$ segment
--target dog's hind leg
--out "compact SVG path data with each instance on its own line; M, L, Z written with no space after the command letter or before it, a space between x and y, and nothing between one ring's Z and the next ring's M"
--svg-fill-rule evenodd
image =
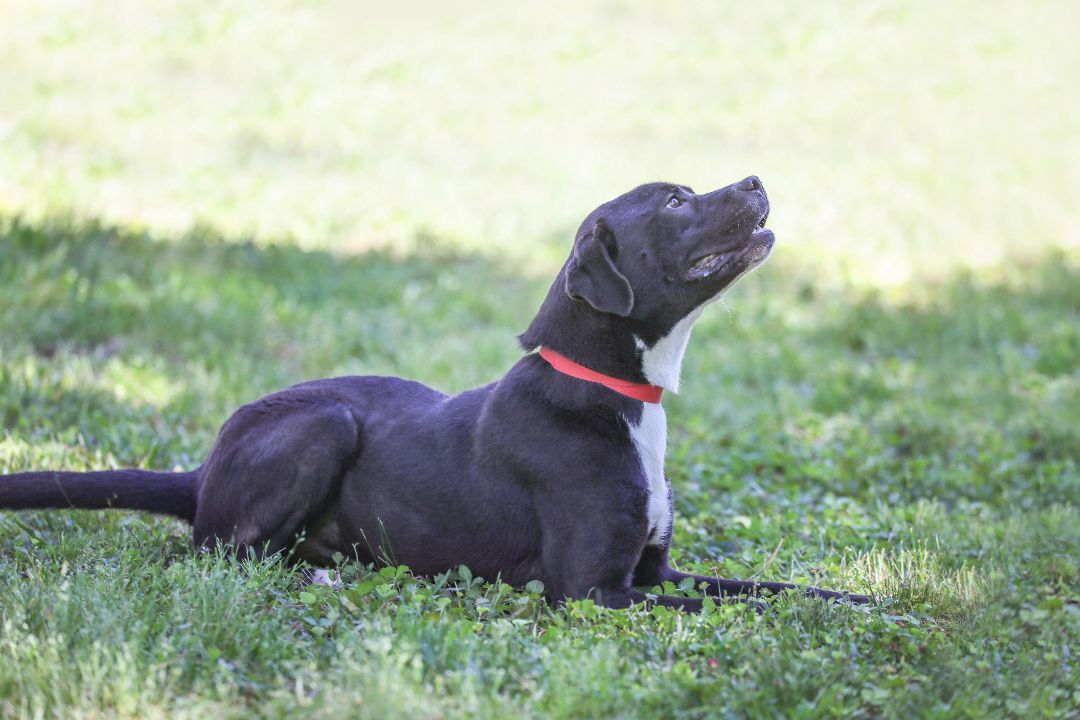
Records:
M194 524L194 542L202 547L231 542L240 557L250 552L260 557L290 549L300 533L318 533L333 515L343 476L356 459L360 448L360 422L354 410L343 403L307 391L275 394L242 408L226 423L203 469L205 473Z

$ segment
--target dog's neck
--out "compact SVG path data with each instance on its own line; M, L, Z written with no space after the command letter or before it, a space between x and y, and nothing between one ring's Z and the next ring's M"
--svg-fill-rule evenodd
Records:
M519 342L527 351L542 346L549 347L593 371L631 382L655 385L672 392L678 392L681 367L693 325L701 315L704 305L695 309L658 338L650 342L645 339L647 328L639 327L633 320L606 313L599 313L582 301L572 299L565 293L561 274L556 280L543 304L527 330L519 336Z

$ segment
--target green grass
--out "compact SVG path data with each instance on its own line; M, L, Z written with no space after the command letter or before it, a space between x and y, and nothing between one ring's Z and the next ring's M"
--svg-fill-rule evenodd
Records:
M680 567L872 592L881 602L863 610L786 597L762 615L726 604L692 616L658 610L605 611L585 601L562 607L458 569L431 582L401 570L341 566L342 588L307 587L294 569L192 553L183 524L124 513L0 513L0 716L143 717L1078 717L1080 705L1080 152L1074 3L951 3L916 10L885 3L670 6L615 2L384 15L333 3L0 6L0 473L39 468L193 467L236 405L298 380L347 373L401 374L453 392L495 379L520 355L515 344L567 250L574 226L595 203L657 176L708 188L756 171L769 187L778 246L773 258L702 319L687 357L683 393L665 400L670 426L668 470L676 489L675 558Z

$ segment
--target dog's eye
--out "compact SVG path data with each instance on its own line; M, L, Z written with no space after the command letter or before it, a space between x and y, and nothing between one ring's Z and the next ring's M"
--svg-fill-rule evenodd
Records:
M668 201L666 205L667 208L676 208L680 206L683 202L676 196L672 196Z

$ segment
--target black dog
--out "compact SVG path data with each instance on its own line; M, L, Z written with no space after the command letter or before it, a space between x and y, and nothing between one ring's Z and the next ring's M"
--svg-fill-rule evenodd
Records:
M680 366L692 326L706 305L769 255L775 236L764 228L770 205L760 181L754 176L709 194L696 195L687 187L663 183L647 184L598 207L581 224L572 252L520 343L528 353L498 382L450 398L417 382L385 377L348 377L313 381L288 388L242 407L226 422L206 461L193 472L176 473L124 470L82 473L36 472L0 477L0 508L127 508L174 515L193 523L195 545L232 544L241 554L291 552L293 557L324 565L336 552L366 562L404 563L419 574L432 575L464 563L476 574L520 585L539 578L551 599L592 597L604 606L622 607L648 599L635 588L691 578L712 596L775 593L795 586L688 575L669 567L668 550L673 521L671 489L663 471L667 420L659 401L663 389L677 390ZM696 611L701 600L661 596L654 602ZM863 602L866 597L807 588L806 594Z

